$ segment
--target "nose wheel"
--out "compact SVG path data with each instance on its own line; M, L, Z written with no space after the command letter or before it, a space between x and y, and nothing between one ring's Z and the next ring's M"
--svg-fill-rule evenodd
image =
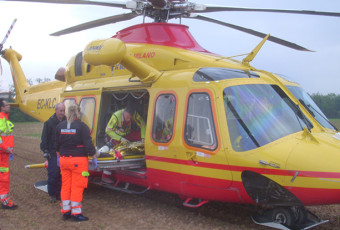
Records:
M293 226L295 223L295 217L293 212L290 208L284 207L279 207L281 208L276 208L273 210L272 219L273 222L279 224L286 226L289 228L293 227Z
M293 229L308 229L324 223L328 222L328 220L322 220L318 217L312 213L308 211L302 206L284 206L286 207L279 206L281 207L276 207L272 209L263 210L253 215L252 219L255 223L273 228L286 230Z

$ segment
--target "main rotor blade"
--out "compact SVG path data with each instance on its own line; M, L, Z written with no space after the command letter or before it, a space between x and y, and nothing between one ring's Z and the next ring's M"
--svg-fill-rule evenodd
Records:
M250 34L261 38L263 38L268 34L266 34L253 30L243 27L224 22L207 17L200 15L195 14L190 17L187 18L192 18L210 22L225 26L231 28ZM298 45L294 43L289 42L285 40L272 36L270 36L267 40L296 50L303 51L312 51L308 49Z
M93 5L104 6L115 7L120 7L126 9L126 2L119 1L107 2L90 1L74 0L3 0L6 1L10 1L29 2L45 3L64 4L74 4Z
M232 7L213 5L205 4L203 5L207 8L204 10L195 11L193 12L204 13L211 12L230 11L239 11L258 12L265 12L282 13L299 14L314 15L325 16L329 16L340 17L340 13L338 12L323 12L319 11L299 10L290 10L270 9L264 9L250 8Z
M52 36L58 36L72 33L84 30L101 26L127 20L132 19L140 15L138 15L132 12L133 13L129 13L118 15L112 16L96 20L85 23L75 26L69 28L50 34Z

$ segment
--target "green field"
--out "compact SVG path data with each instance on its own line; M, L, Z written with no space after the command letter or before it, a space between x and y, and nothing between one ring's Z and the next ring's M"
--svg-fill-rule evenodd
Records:
M36 139L40 139L43 126L43 123L41 122L18 122L14 123L15 128L14 129L15 136L22 136L31 138Z
M330 119L331 123L336 126L339 131L340 129L340 119Z

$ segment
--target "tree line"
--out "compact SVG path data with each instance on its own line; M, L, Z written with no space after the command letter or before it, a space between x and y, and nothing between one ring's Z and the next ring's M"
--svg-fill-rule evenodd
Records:
M322 95L322 94L317 93L311 95L312 98L322 111L323 111L327 118L334 119L340 118L340 94L331 93L326 95Z

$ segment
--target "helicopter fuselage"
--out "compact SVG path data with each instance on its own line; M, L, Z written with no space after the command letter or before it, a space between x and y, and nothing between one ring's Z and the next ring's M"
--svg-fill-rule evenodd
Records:
M47 120L54 110L54 106L59 102L80 104L83 115L82 119L90 128L94 142L99 147L104 145L105 128L108 120L114 111L122 108L129 102L134 101L146 123L145 153L142 167L131 170L116 168L112 170L112 177L118 181L177 194L186 199L187 206L197 206L209 201L216 201L277 206L294 206L332 204L340 203L340 154L340 136L336 131L322 126L299 101L288 88L291 87L301 89L299 85L274 74L259 70L235 60L213 54L198 45L188 31L186 26L160 23L151 23L134 26L119 32L113 38L92 42L82 52L70 59L63 76L56 81L28 87L19 64L20 56L13 50L6 50L4 57L11 65L17 95L15 102L21 110L41 121ZM200 200L193 204L189 204L192 199ZM97 175L99 171L93 170L91 175Z

